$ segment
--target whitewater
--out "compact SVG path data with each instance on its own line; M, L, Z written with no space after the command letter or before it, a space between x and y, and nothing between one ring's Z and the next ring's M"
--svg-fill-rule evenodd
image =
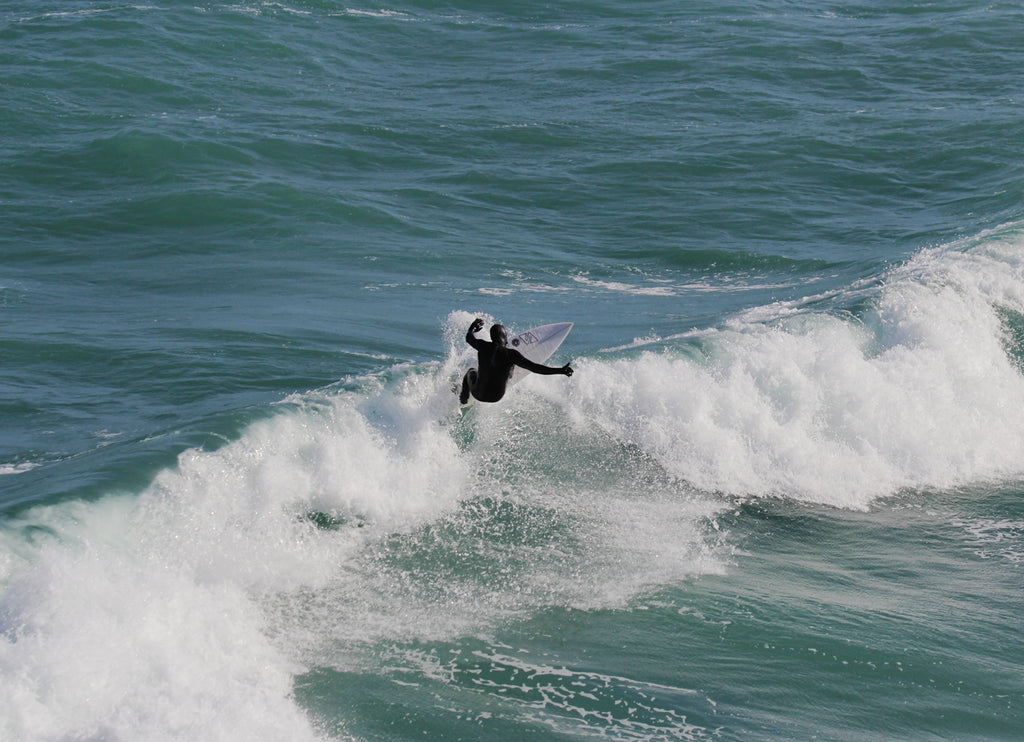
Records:
M104 0L11 0L0 6L0 740L21 742L207 740L758 742L925 740L1015 742L1024 737L1021 567L1024 562L1024 249L1021 7L1013 3L686 3L316 0L121 4ZM460 412L451 388L474 360L464 333L477 316L518 330L564 320L575 326L551 362L576 368L573 377L527 377L500 402Z
M1012 225L966 241L924 251L879 279L839 292L752 309L713 328L574 358L579 372L572 379L529 378L502 404L459 413L450 382L472 359L461 338L475 313L459 310L447 318L441 362L400 365L281 400L265 417L216 450L188 449L144 491L35 506L5 521L2 534L2 720L5 739L58 739L88 731L93 739L175 739L198 729L206 739L317 739L323 736L293 698L292 680L312 667L359 668L380 642L433 642L492 633L501 624L553 608L620 610L644 592L734 568L732 539L718 525L719 516L752 499L782 497L859 511L908 489L948 489L1023 478L1024 434L1020 341L1024 336L1024 241L1020 227Z

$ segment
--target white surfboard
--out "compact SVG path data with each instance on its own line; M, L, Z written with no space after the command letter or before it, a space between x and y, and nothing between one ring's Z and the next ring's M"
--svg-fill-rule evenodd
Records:
M537 363L545 363L554 353L563 342L574 325L570 322L544 325L528 330L513 337L509 342L509 346L519 351L526 358ZM513 385L531 372L515 366L509 384Z
M512 337L509 341L509 347L516 349L526 358L537 363L545 363L561 345L574 325L570 322L563 322L544 325L527 330ZM530 373L525 369L514 367L508 386L513 385ZM475 402L471 395L469 401L464 407ZM458 383L461 387L461 378Z

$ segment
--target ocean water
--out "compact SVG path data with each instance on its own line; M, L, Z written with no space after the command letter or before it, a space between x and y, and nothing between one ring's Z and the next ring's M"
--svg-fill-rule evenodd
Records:
M1024 12L1018 2L737 2L322 0L276 2L8 0L0 10L0 740L181 740L736 740L1021 740L1024 735ZM500 403L459 412L451 386L473 359L462 337L475 316L518 329L563 320L576 326L551 363L573 362L574 377L528 377Z

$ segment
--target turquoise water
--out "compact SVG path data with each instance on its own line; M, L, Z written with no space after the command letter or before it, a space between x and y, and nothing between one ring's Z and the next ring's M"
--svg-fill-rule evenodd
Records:
M12 1L0 8L0 670L0 738L15 740L1017 740L1024 736L1024 593L1024 159L1024 13L1016 3L530 2L47 3ZM498 404L459 413L450 387L472 360L462 336L477 315L517 328L568 320L576 327L552 362L573 362L574 377L529 377Z

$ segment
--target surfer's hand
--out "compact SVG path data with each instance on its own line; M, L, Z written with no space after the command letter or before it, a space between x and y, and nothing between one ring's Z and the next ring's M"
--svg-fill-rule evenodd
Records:
M561 370L563 374L570 378L573 375L574 371L567 363Z
M483 328L484 324L484 320L481 318L477 318L472 322L470 329L471 332L476 332Z

